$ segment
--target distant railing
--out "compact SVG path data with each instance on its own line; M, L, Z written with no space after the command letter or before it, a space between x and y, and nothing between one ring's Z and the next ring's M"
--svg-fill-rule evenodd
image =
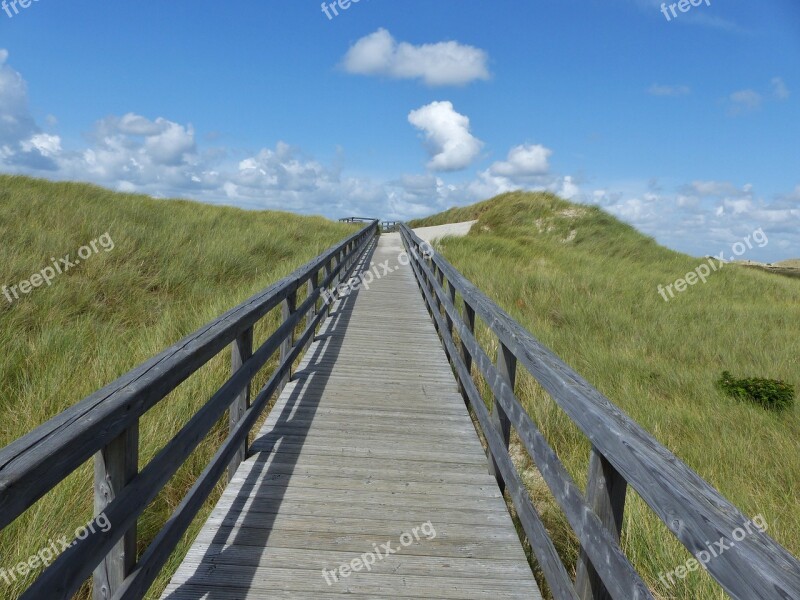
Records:
M380 228L382 232L387 233L395 232L399 231L399 227L402 222L400 221L382 221L380 224ZM352 223L371 222L376 219L361 217L348 217L339 219L340 222Z
M352 223L370 223L377 220L373 218L359 217L347 217L339 219L339 222Z
M390 233L399 231L399 227L402 221L383 221L381 224L381 228L382 232Z
M491 468L502 488L507 490L555 600L652 599L653 595L624 553L619 544L627 487L631 486L693 556L706 551L711 543L730 538L749 520L723 496L551 352L481 292L440 255L419 252L424 242L404 225L399 226L415 274L462 391L474 411L487 442ZM757 528L705 565L712 577L736 600L800 600L800 562L770 537ZM586 496L582 493L514 393L518 363L529 372L588 438L592 445ZM581 549L576 581L572 581L551 540L509 455L510 427L514 428L579 540ZM498 339L497 359L493 362L474 336L476 315ZM490 413L472 377L473 363L495 398ZM464 308L456 310L459 296Z
M0 529L4 528L88 460L95 456L95 514L111 524L111 528L92 525L89 537L75 540L20 597L27 600L70 598L94 572L94 599L142 599L226 469L230 477L247 454L247 437L270 400L290 380L293 363L313 340L317 327L327 316L329 305L320 300L322 291L331 289L349 276L377 233L378 221L374 221L289 275L0 451ZM142 470L138 468L139 419L175 388L229 345L232 349L232 376ZM137 559L137 519L226 412L229 411L230 433L195 483L144 553ZM280 304L283 322L260 347L253 351L253 326ZM251 403L250 381L277 351L280 363ZM308 292L302 304L297 307L297 291L305 284ZM295 341L294 332L304 319L302 334Z

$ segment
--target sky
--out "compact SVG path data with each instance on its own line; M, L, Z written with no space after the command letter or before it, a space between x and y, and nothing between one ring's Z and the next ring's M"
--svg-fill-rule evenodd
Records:
M115 190L259 209L278 209L337 218L351 216L409 220L513 190L548 190L574 202L598 205L668 247L697 256L716 255L755 233L768 242L749 249L737 258L770 262L800 256L800 6L795 0L695 0L663 4L655 0L429 0L336 2L313 0L171 0L110 3L97 0L7 0L0 6L0 172L95 183Z

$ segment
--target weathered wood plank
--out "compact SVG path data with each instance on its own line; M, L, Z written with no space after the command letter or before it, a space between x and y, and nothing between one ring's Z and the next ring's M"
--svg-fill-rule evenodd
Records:
M589 506L612 536L615 542L619 543L622 526L627 487L627 483L604 457L593 449L590 456L589 475L587 486L587 501ZM576 591L582 600L612 600L612 597L599 574L593 565L589 554L586 550L587 545L595 542L590 538L581 544L581 551L576 571Z
M139 426L138 422L96 455L94 465L95 490L94 497L94 514L99 517L137 474L139 461ZM120 588L124 580L132 570L137 560L137 526L135 522L125 533L95 570L93 576L93 600L109 600Z
M252 356L253 348L253 328L250 327L234 340L231 350L231 374L235 375ZM229 411L229 431L233 431L249 407L251 387L249 380L244 389L239 392L231 404ZM247 456L247 441L245 441L237 452L228 469L228 478L232 478L241 463Z

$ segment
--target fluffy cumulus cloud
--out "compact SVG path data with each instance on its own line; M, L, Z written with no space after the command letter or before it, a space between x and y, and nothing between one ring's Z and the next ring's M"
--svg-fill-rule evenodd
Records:
M405 42L398 42L386 29L381 29L360 39L350 47L342 62L343 68L349 73L363 75L382 76L400 79L420 79L430 86L463 85L478 80L485 80L490 77L487 53L480 49L453 41L416 45Z
M541 145L521 145L513 148L509 151L506 161L496 162L490 167L491 174L496 176L505 177L518 181L533 177L544 175L549 171L549 158L553 151Z
M483 143L470 133L470 121L468 117L455 111L452 103L448 101L437 101L410 112L407 120L415 127L423 132L428 150L432 156L428 164L428 168L434 171L454 171L466 168L478 157Z

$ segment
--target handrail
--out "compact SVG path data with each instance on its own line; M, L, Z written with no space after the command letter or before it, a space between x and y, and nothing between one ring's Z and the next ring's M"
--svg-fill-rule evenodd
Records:
M347 217L345 218L340 218L338 221L348 223L360 223L362 222L367 223L371 223L377 219L365 217Z
M501 486L507 488L555 599L653 598L651 593L620 548L619 541L627 485L631 485L683 545L694 555L707 551L708 543L729 538L750 522L735 506L543 345L472 284L439 254L423 256L419 249L425 243L403 223L400 229L416 278L464 394L475 411L489 447L492 465ZM727 593L737 600L784 600L800 597L800 562L762 530L748 531L748 535L704 566ZM527 369L592 443L588 490L585 497L514 394L517 363ZM508 454L510 427L515 429L582 545L575 584L571 582ZM497 338L499 343L497 362L492 361L474 337L474 323L476 314ZM490 415L470 373L473 362L494 395L494 404ZM456 294L463 299L463 314L456 309ZM458 334L460 348L455 347L454 332Z
M399 231L399 227L402 222L400 221L381 221L381 231L388 233L395 232Z
M89 459L95 456L95 510L112 524L111 529L92 528L92 534L66 549L23 594L22 598L71 598L95 569L95 598L133 599L142 598L226 468L233 472L246 454L247 436L274 393L279 393L291 376L292 364L313 340L318 325L328 316L329 304L319 302L323 290L332 289L348 276L376 236L379 222L375 220L290 274L1 450L0 455L0 529L4 528ZM232 345L232 376L148 464L138 471L138 425L140 417L227 346ZM225 412L230 410L231 432L186 497L137 563L136 558L136 520ZM282 324L254 353L252 347L253 325L278 305L282 305ZM253 377L279 349L279 365L251 404L248 389ZM304 283L309 290L303 304L296 306L297 292ZM294 331L304 318L306 327L296 341Z

